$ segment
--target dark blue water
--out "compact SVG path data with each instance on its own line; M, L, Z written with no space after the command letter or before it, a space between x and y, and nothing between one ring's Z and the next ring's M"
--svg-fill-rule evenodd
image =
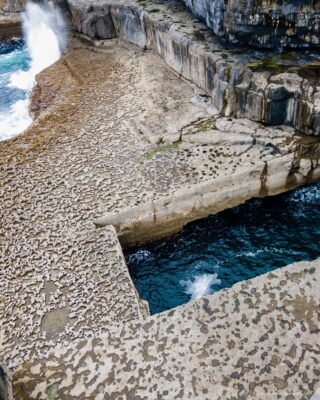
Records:
M126 256L131 275L141 297L149 302L151 314L157 313L180 305L188 301L233 285L237 282L257 276L297 261L310 260L320 257L320 183L289 193L265 199L253 199L242 205L187 225L181 233L169 238L128 252Z

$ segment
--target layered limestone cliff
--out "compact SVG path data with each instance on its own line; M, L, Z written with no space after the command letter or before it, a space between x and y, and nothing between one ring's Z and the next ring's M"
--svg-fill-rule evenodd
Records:
M280 55L261 54L251 50L239 50L226 49L203 23L196 22L180 2L167 2L157 3L128 0L117 1L111 0L95 1L67 0L54 1L68 15L71 10L74 29L92 39L104 40L117 37L146 49L154 49L174 71L203 90L205 95L211 97L215 108L224 116L243 117L270 125L287 124L308 135L320 135L320 90L317 78L320 72L319 56L311 54L305 57L300 54ZM250 39L239 33L243 41L248 42L264 37L265 45L271 40L267 34L262 35L263 31L258 23L254 23L253 12L261 9L273 22L278 24L277 33L281 32L280 21L274 15L281 11L289 18L291 10L295 10L294 16L303 22L317 20L318 4L301 7L286 4L276 5L271 13L270 6L253 4L246 8L241 1L237 10L242 17L236 18L234 13L235 5L231 1L222 7L218 1L203 3L193 1L192 6L197 15L202 15L209 6L213 7L210 12L214 19L215 34L224 35L228 26L245 30L249 32ZM303 37L317 46L318 25L315 25L315 34L312 26ZM276 40L280 40L285 44L297 36L287 33L288 39L281 36L272 39L269 46L277 46ZM2 9L20 10L21 4L6 0L3 4ZM251 24L251 29L246 29L245 17ZM234 34L229 32L230 40L238 40ZM205 20L209 26L210 17ZM294 23L290 24L292 32ZM228 13L222 8L227 7ZM8 24L3 29L8 30ZM263 25L267 30L269 25Z
M9 13L19 13L22 11L23 11L26 1L24 0L0 0L0 14Z
M320 46L320 34L319 30L320 12L320 3L315 0L226 0L184 0L186 4L192 11L195 15L205 21L208 26L219 36L227 38L230 42L237 43L248 43L255 46L264 48L285 47L305 47Z
M20 13L24 10L25 0L0 0L0 40L1 40L21 35L21 20Z
M297 392L309 399L319 383L319 262L293 265L176 309L151 317L147 316L130 278L114 227L95 229L92 222L105 215L101 225L112 222L127 241L171 233L188 220L238 204L253 196L272 195L320 178L320 152L318 138L311 136L319 133L318 113L312 119L307 112L301 117L301 109L316 109L319 90L316 79L293 73L262 71L251 55L242 56L224 49L201 24L193 23L189 14L174 5L139 5L135 3L69 1L75 25L82 38L102 39L94 49L76 40L62 59L37 77L38 85L32 96L32 111L37 119L25 133L0 145L0 169L3 182L0 233L2 239L0 293L0 336L2 340L2 359L12 372L15 399L67 399L88 400L134 398L200 398L204 400L240 398L253 399L294 399ZM245 119L224 117L214 114L241 115L241 104L245 114L259 109L258 120L271 108L271 115L285 115L286 122L304 130L309 136L299 134L288 126L270 127ZM195 84L195 89L177 75Z
M301 66L297 64L287 66L287 60L274 59L268 55L261 56L249 51L226 50L206 28L204 24L194 21L186 10L178 4L170 3L157 4L157 8L151 3L141 5L133 1L89 1L69 0L69 5L76 30L94 39L107 39L118 37L143 48L154 49L174 71L203 90L205 94L211 97L214 105L223 116L244 117L271 125L287 124L304 133L312 135L320 135L320 90L316 76L320 70L319 63L311 57L310 62Z

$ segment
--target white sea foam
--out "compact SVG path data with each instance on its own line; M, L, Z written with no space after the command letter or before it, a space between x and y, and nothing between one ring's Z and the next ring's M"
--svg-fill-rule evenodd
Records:
M213 293L212 285L220 285L221 281L216 273L214 274L204 274L195 276L193 280L180 281L180 284L186 288L185 293L191 296L191 299L194 300Z
M60 47L63 45L59 37L56 21L56 12L52 12L50 9L42 7L34 3L27 3L26 10L23 16L23 31L25 40L31 56L31 65L29 71L20 71L12 75L11 82L11 86L24 90L31 90L35 82L35 76L41 71L51 65L59 59L61 55Z
M27 128L31 124L32 120L29 114L28 109L29 99L20 100L15 103L10 107L10 111L6 113L0 113L0 139L4 140L14 136L19 132L21 132Z
M152 257L152 253L150 251L141 249L143 250L139 250L135 253L130 255L129 258L129 263L131 262L138 263L143 261Z
M236 255L236 257L240 257L244 256L249 257L255 257L257 255L266 251L266 249L258 249L254 251L240 252L240 253Z
M26 92L27 99L35 83L35 76L41 71L51 65L59 59L61 55L61 49L64 45L59 34L57 21L61 22L61 17L56 9L53 11L37 4L29 2L26 6L26 10L23 16L23 30L24 36L31 58L30 68L26 71L20 70L12 74L9 82L8 87L17 88ZM10 108L9 112L0 114L0 140L7 139L23 131L31 124L32 120L28 113L29 100L19 100Z
M308 205L319 204L320 200L320 187L317 185L311 185L313 186L304 187L297 190L292 193L289 197L289 201L292 203L297 203L298 205L305 204L303 205Z

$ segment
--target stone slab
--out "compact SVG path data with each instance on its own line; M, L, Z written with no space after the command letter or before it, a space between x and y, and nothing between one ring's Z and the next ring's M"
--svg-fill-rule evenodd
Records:
M16 400L28 398L33 399L111 399L115 400L134 399L190 399L213 400L246 399L251 400L274 399L296 400L309 399L320 381L320 347L319 336L320 294L318 289L320 278L320 260L308 263L301 262L236 285L208 297L193 301L183 306L148 318L142 322L132 322L113 328L106 334L94 339L76 341L65 347L53 349L48 356L14 368L14 384Z
M10 246L1 246L1 265L6 268L0 282L0 311L1 355L3 360L10 364L23 360L28 361L25 354L42 354L59 344L69 342L80 337L95 337L111 325L124 321L142 318L137 292L131 280L114 227L109 227L101 230L85 231L74 233L47 232L27 242L19 242L19 252L11 252Z

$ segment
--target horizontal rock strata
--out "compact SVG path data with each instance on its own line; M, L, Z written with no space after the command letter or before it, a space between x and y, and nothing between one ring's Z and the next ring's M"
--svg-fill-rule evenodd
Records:
M10 39L15 36L21 36L22 33L21 28L21 20L20 15L15 14L3 15L2 16L0 12L0 40L3 40Z
M320 47L320 34L319 30L320 12L320 4L318 1L300 0L284 0L280 1L276 0L263 1L259 0L246 0L242 1L234 0L184 0L186 4L195 15L205 21L207 25L218 35L235 44L242 43L264 48L287 47Z
M117 2L106 0L102 2L77 0L61 1L55 0L56 5L62 9L68 19L70 9L75 29L93 39L111 39L117 37L144 48L151 48L158 52L168 65L179 74L202 89L212 97L214 104L223 115L241 117L273 125L287 124L306 134L320 135L320 93L317 81L311 78L320 74L319 61L311 61L302 66L294 63L286 67L287 60L265 54L257 58L257 54L250 50L244 49L243 54L224 48L208 31L205 25L194 21L179 3L157 3L147 2L140 3L130 0ZM19 29L16 20L5 18L0 23L0 34L10 36L13 32L18 33ZM308 19L303 12L309 8L304 6L301 18L304 22ZM305 55L294 55L291 57L299 59ZM253 24L252 28L260 32L259 27ZM309 30L309 36L315 42L314 36ZM230 3L230 7L234 10L235 6ZM250 38L255 38L251 31ZM199 3L201 8L207 6ZM215 8L218 1L213 3ZM278 17L273 17L276 22Z
M214 105L225 116L243 117L272 125L287 124L306 134L320 135L320 91L317 81L308 78L308 69L320 72L319 64L297 68L290 68L296 72L281 72L279 66L269 64L272 68L263 68L265 60L256 58L255 54L249 51L242 54L223 48L207 30L204 25L193 21L181 5L154 4L145 2L143 6L133 1L118 1L106 0L102 2L74 0L68 1L76 30L93 38L108 39L116 36L143 48L154 49L174 71L203 90L212 97Z
M3 273L0 290L2 361L12 370L15 399L70 399L179 398L212 399L212 393L223 398L272 398L312 394L319 380L317 367L319 360L317 312L319 272L317 265L300 264L237 286L233 289L153 317L141 318L146 311L139 300L126 268L114 227L95 229L93 222L104 214L121 216L128 210L148 210L141 216L149 218L150 205L159 204L165 208L164 197L170 202L184 191L207 187L220 191L220 202L226 207L242 202L248 190L261 196L298 186L317 178L319 153L317 138L299 134L291 127L269 127L244 119L221 117L206 92L192 87L173 73L153 51L146 51L117 39L110 39L92 51L76 40L70 44L72 49L57 63L38 77L38 90L34 91L33 102L36 121L25 133L0 145L0 172L3 183L1 188L0 229L1 242L0 263ZM112 35L113 30L91 20L89 26L94 35ZM124 32L131 32L138 19L133 13L122 21ZM115 33L119 36L116 19L111 13ZM135 34L135 40L142 43L143 35ZM201 209L201 200L194 205ZM253 184L248 186L248 175Z
M109 213L94 221L97 226L114 225L122 242L127 243L155 239L182 229L183 225L188 222L235 206L251 198L274 195L293 188L303 183L315 181L320 178L320 169L318 165L320 156L320 146L317 140L303 137L297 135L286 127L274 128L268 128L248 120L240 119L233 120L219 117L215 117L201 122L182 131L179 137L179 148L188 151L199 146L208 156L207 161L189 154L189 161L195 171L203 168L203 162L212 174L211 180L192 185L186 183L184 187L177 190L170 196L147 202L136 207L132 207L122 210L118 213ZM157 157L166 152L166 146L154 151L153 157ZM163 137L164 142L168 136Z

